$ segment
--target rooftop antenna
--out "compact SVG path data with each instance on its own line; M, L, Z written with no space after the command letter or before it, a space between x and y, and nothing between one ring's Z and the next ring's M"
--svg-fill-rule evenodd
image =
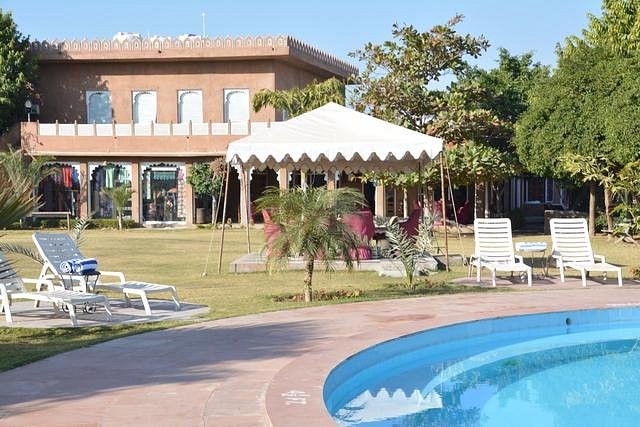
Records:
M205 21L206 13L204 12L202 12L202 37L205 38L206 36L206 25Z

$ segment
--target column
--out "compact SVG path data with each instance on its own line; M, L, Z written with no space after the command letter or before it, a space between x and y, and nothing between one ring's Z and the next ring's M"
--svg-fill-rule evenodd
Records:
M386 216L385 207L385 188L381 183L377 183L375 189L375 215L383 217Z
M279 187L281 190L285 190L289 188L289 174L286 168L281 168L276 172L278 173L278 177Z
M328 171L330 172L327 172L327 189L330 190L335 190L336 188L336 172L332 171Z
M240 184L240 225L247 226L249 222L248 220L247 209L249 196L248 192L249 188L249 171L243 171L239 174Z
M134 222L140 223L142 222L140 205L143 192L143 189L141 188L140 171L140 166L138 162L131 162L131 188L134 192L132 195L131 217Z
M89 207L88 198L90 189L89 184L89 171L88 164L85 160L79 163L79 169L80 189L77 202L79 206L79 211L78 213L80 218L88 218L89 214Z
M185 163L185 174L184 178L185 182L185 192L184 196L185 210L185 218L186 224L190 225L194 224L194 204L195 200L193 191L193 187L186 182L187 177L189 176L193 162L189 161Z

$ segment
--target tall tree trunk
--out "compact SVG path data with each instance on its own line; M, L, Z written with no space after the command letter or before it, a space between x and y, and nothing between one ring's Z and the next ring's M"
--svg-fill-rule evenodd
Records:
M589 215L588 221L589 225L589 235L594 237L595 233L595 228L596 206L596 196L597 184L594 180L589 183L589 211L588 215Z
M122 218L122 213L120 212L117 213L118 230L121 231L122 231L123 227Z
M485 181L484 186L484 218L489 218L490 216L490 211L489 207L490 205L489 201L490 191L490 183Z
M479 210L478 199L479 185L477 181L478 180L474 181L474 201L473 199L474 205L474 219L479 217Z
M314 268L314 264L315 260L311 258L307 260L306 267L306 272L304 280L304 294L305 302L311 302L313 297L312 290L312 280Z
M608 185L604 185L604 194L605 214L607 222L607 226L608 230L613 230L613 219L610 207L611 203L611 191L609 186Z

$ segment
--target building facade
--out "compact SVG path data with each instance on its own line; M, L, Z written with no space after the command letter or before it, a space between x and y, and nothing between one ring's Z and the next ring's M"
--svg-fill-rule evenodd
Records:
M193 162L209 161L224 155L229 142L276 124L284 118L282 112L267 107L256 114L251 107L252 96L261 89L281 90L304 86L312 81L336 77L343 80L356 71L355 67L288 36L213 39L196 37L166 38L143 38L132 36L111 40L34 42L32 47L39 59L40 76L32 121L20 123L14 135L24 149L33 156L54 156L58 173L42 182L39 187L44 211L69 211L76 217L110 218L114 216L113 207L103 190L129 184L135 192L125 213L133 220L147 226L192 224L194 220L194 194L186 179ZM253 173L250 198L267 185L288 186L288 175L278 171ZM234 221L242 220L239 207L243 197L238 176L233 173L230 185L229 215Z

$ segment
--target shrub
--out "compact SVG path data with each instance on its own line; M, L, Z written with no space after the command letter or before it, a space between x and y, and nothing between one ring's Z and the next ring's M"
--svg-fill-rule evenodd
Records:
M596 232L600 232L604 230L608 229L607 219L605 214L604 213L600 213L596 218L595 222L595 226Z
M313 301L325 301L358 298L364 296L364 292L359 289L338 289L329 291L323 290L317 290L313 291ZM289 294L283 294L271 296L271 300L274 302L305 302L305 294Z
M102 219L92 219L90 224L87 228L96 229L118 229L118 220L114 218L106 218ZM132 220L123 220L123 229L135 228L139 228L140 224Z

